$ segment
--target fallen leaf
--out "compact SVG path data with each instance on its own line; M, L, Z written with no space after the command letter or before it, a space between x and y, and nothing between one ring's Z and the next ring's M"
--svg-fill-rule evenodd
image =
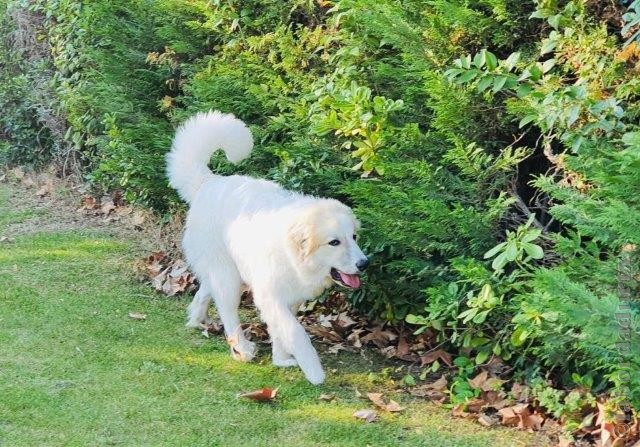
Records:
M319 336L327 341L332 342L340 342L343 340L342 337L335 332L327 329L321 326L316 325L308 328L308 331L313 335Z
M501 425L511 426L519 425L520 419L519 415L529 406L525 403L526 404L521 404L510 407L508 407L498 410L498 412L502 418Z
M265 387L259 390L239 394L238 397L248 398L255 401L264 402L270 402L274 400L276 396L278 389L274 389Z
M474 399L470 400L465 403L465 410L471 413L476 413L480 412L480 411L486 403L484 400L480 399Z
M367 396L372 403L378 407L386 411L391 412L398 412L402 411L406 408L401 406L396 402L391 399L388 404L384 402L382 397L382 393L367 393Z
M223 333L223 328L221 324L217 322L212 322L207 324L201 323L200 326L202 329L202 333L205 337L209 338L210 335L219 334Z
M81 210L93 210L97 208L98 208L98 204L96 198L92 196L86 196L82 198L81 203Z
M361 341L364 343L372 342L379 348L383 348L388 346L389 342L394 340L398 337L396 334L388 330L383 330L381 326L377 326L372 329L370 329L370 333L361 338Z
M107 216L114 210L116 209L116 205L114 203L110 198L106 199L103 198L102 202L101 200L102 206L101 204L100 209L101 213Z
M486 427L490 427L498 424L499 423L499 419L495 417L482 413L478 418L478 422L482 425Z
M138 312L129 312L129 317L136 320L146 320L147 316L146 314Z
M145 217L144 213L140 212L141 211L136 211L133 215L131 221L134 226L139 227L144 223L146 218Z
M333 354L337 354L340 350L348 351L344 344L340 343L336 344L334 344L326 351L329 353Z
M41 198L46 197L44 196L50 195L53 190L53 183L49 181L40 187L40 188L36 193L37 196Z
M130 206L117 206L115 210L115 214L119 216L125 216L130 214L134 211L133 210Z
M363 409L355 412L353 415L355 418L364 420L368 423L374 422L377 418L377 414L374 410L368 409Z
M352 332L351 332L347 338L347 342L352 346L356 348L360 348L362 347L362 343L360 338L360 334L364 331L361 329L357 329Z
M421 366L425 366L432 363L438 359L450 367L453 365L452 360L452 355L441 349L437 349L439 350L432 351L425 354L420 357L421 362Z
M461 403L453 407L452 412L452 416L457 417L467 418L472 416L471 413L467 412L464 408L464 404Z
M404 336L400 336L398 340L398 343L396 349L396 356L400 357L408 355L410 351L409 349L409 345L406 338Z
M327 402L332 401L335 399L335 395L333 394L322 394L319 396L319 400L325 401Z
M446 377L443 375L436 381L432 383L427 385L430 388L435 390L442 391L446 389L448 385Z
M488 374L486 371L482 371L472 379L467 379L472 388L477 389L483 389L483 387L488 378Z

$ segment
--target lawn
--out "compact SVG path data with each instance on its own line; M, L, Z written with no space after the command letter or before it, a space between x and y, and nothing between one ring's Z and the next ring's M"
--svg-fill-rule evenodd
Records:
M112 445L135 446L410 446L525 446L546 445L528 434L506 429L487 430L472 422L451 418L449 411L429 403L403 400L408 408L400 415L383 414L378 422L367 424L352 417L353 412L370 405L356 396L355 389L391 392L368 377L372 366L360 355L343 353L324 360L338 370L328 374L327 384L318 387L308 384L297 369L281 370L270 365L268 352L264 348L255 364L239 364L230 358L226 344L220 337L207 338L184 327L186 298L168 300L135 279L133 264L140 253L139 245L123 231L90 224L55 227L55 202L33 200L22 187L0 183L0 237L9 233L10 239L0 243L0 445L14 447ZM237 398L238 393L264 386L280 388L275 403L263 404ZM338 397L334 402L319 401L320 393L333 393ZM131 311L148 315L143 322L129 317Z

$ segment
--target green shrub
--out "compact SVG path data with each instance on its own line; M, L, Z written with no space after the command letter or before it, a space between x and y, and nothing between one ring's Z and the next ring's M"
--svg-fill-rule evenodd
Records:
M640 142L638 92L637 1L627 12L624 30L602 20L586 1L444 0L429 1L225 1L23 0L0 3L1 8L29 15L36 23L34 35L49 48L36 62L11 39L26 26L5 13L0 21L0 105L5 113L1 116L0 161L38 163L75 157L83 162L83 171L96 188L123 190L128 201L144 203L162 212L181 205L164 178L164 159L175 125L197 111L216 109L234 113L252 126L257 144L252 158L234 167L217 154L210 165L221 174L242 173L276 180L287 188L340 199L354 208L364 225L360 243L373 257L365 288L349 295L352 303L364 312L393 321L406 319L419 329L432 328L446 348L457 352L456 397L471 398L466 380L477 366L497 355L528 377L546 374L567 386L589 373L595 389L616 386L620 395L635 398L638 361L637 246L640 242ZM546 393L549 406L573 408L572 398Z

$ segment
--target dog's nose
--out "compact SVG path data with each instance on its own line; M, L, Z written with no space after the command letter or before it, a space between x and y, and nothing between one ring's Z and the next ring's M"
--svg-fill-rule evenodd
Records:
M363 258L356 263L356 267L361 271L364 271L369 265L369 261L367 258Z

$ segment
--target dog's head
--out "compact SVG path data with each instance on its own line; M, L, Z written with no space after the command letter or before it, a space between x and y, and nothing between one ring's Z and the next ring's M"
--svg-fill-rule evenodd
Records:
M356 234L359 229L359 223L350 208L335 200L322 200L306 208L296 216L295 222L289 231L292 246L301 264L306 270L315 272L322 275L323 279L330 279L340 285L350 288L357 288L361 286L360 274L368 267L369 261L356 242Z

